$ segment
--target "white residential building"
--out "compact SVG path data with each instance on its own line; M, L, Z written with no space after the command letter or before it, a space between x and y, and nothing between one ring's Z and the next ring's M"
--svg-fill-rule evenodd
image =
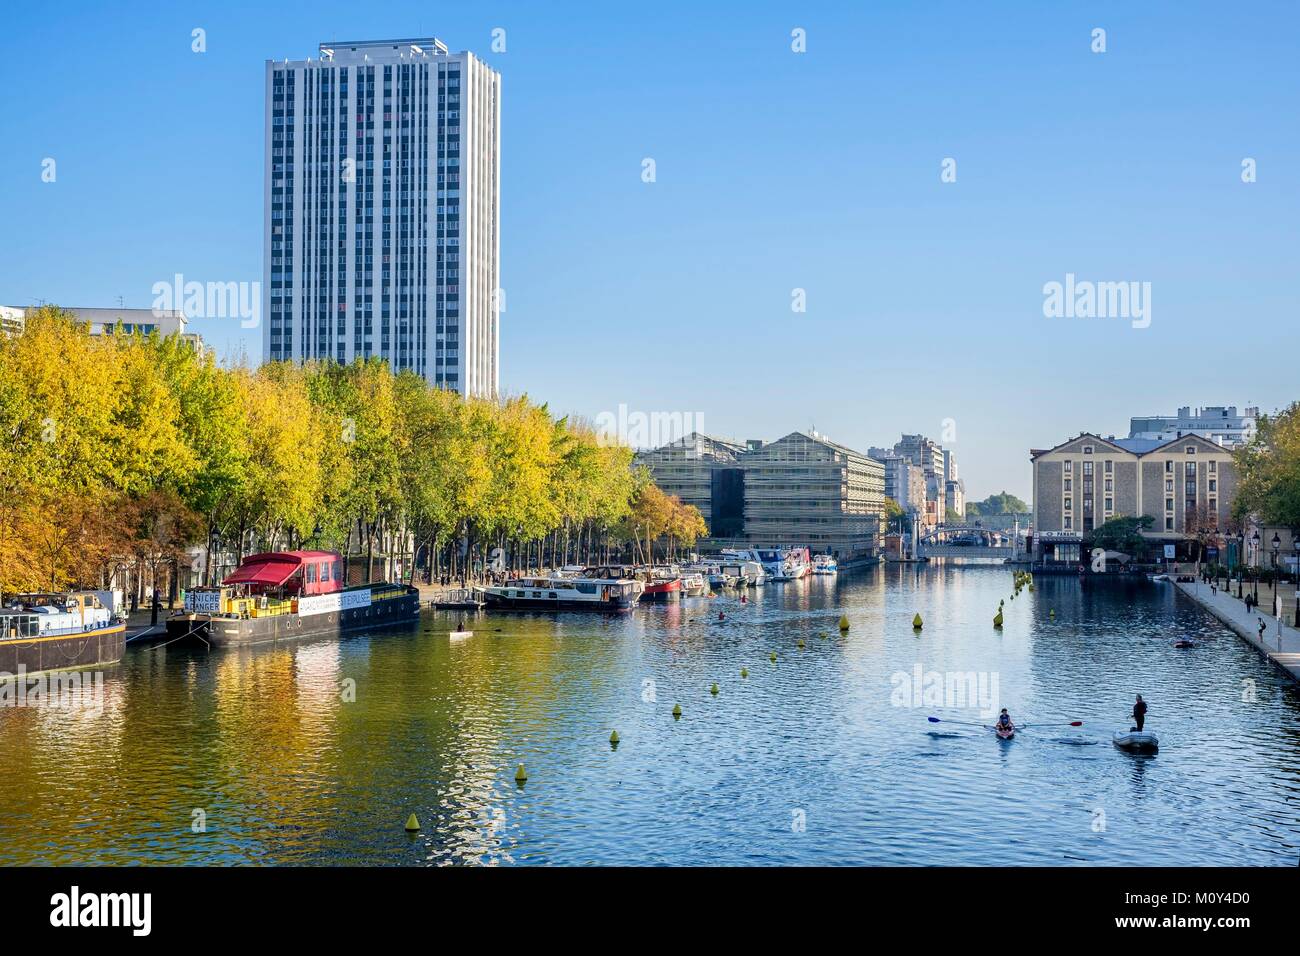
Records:
M413 369L430 383L471 396L495 396L499 390L500 75L469 52L452 53L436 38L321 42L319 59L267 61L263 315L264 354L268 360L332 359L341 362L374 355L386 359L394 370Z
M1254 436L1259 412L1258 407L1246 407L1240 415L1236 406L1209 406L1194 410L1188 406L1179 408L1176 415L1137 417L1131 419L1130 439L1138 439L1161 444L1180 438L1195 435L1228 448L1244 445Z
M162 337L177 335L189 343L201 354L206 354L207 348L200 336L187 330L188 321L182 311L129 308L94 308L60 307L62 311L70 313L77 321L86 325L89 333L94 336L113 334L157 334ZM27 313L36 311L35 307L0 306L0 330L12 334L21 333L26 325Z

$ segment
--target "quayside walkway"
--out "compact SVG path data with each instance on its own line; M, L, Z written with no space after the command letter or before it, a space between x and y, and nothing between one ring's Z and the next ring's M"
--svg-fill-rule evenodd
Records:
M1194 583L1175 583L1183 593L1203 607L1298 681L1300 681L1300 630L1279 621L1264 609L1247 612L1244 602L1223 589L1213 594L1210 585L1204 582ZM1288 620L1295 609L1294 596L1288 604L1284 590L1283 618ZM1265 609L1269 606L1268 594L1261 594ZM1262 638L1259 630L1261 620L1265 626Z

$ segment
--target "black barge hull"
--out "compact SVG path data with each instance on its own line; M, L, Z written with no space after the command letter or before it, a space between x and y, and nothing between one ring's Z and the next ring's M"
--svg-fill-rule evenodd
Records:
M37 672L111 665L120 662L124 652L126 623L77 634L0 641L0 673L17 674L21 668L28 674Z
M410 625L418 621L420 610L419 589L407 588L405 594L376 601L365 607L349 608L312 615L285 614L254 618L240 618L194 614L182 614L170 618L167 623L167 640L181 644L204 645L218 648L247 646L335 635L351 631Z

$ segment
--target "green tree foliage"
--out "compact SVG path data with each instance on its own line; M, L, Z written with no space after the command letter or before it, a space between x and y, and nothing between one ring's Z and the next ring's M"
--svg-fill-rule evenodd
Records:
M1150 530L1154 519L1150 516L1144 515L1138 517L1118 516L1111 518L1095 528L1087 537L1086 544L1088 548L1097 548L1134 555L1142 554L1146 547L1145 539L1141 536L1141 532Z
M1025 502L1007 491L991 495L981 502L966 502L966 518L1004 514L1020 513L1028 513L1030 509Z
M1239 483L1233 506L1233 516L1238 519L1253 517L1264 524L1300 528L1300 403L1294 403L1276 416L1260 416L1256 435L1248 445L1234 454Z

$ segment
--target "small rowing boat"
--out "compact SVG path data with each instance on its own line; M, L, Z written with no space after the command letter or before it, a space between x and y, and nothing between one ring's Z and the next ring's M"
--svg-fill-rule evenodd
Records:
M1002 740L1011 740L1015 734L1015 730L1014 726L1005 728L995 725L993 729L997 736Z
M467 638L473 636L473 630L457 630L449 632L449 637L454 640Z
M1117 748L1136 753L1154 753L1158 751L1158 738L1154 733L1137 730L1133 728L1126 732L1116 732L1113 737L1114 744Z

